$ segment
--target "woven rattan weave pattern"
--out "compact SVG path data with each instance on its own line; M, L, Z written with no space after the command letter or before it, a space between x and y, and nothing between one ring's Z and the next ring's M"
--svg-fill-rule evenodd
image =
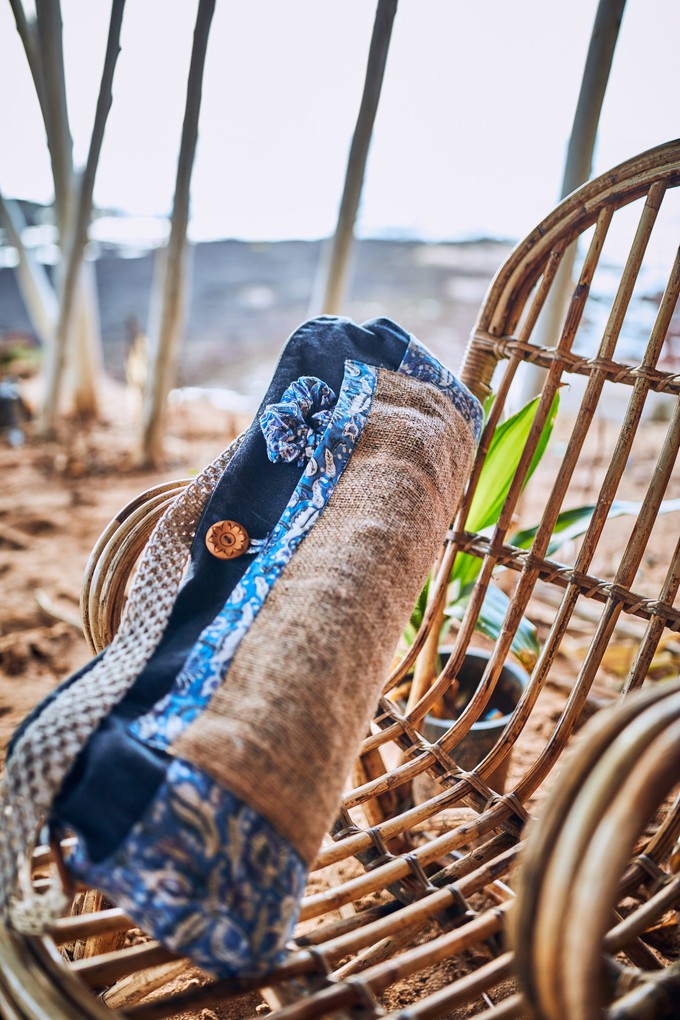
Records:
M680 254L672 261L647 344L635 364L618 358L617 347L653 231L670 192L680 184L680 140L628 161L569 196L514 250L491 284L465 355L461 376L478 397L495 392L466 496L436 568L423 624L410 650L388 679L334 829L318 855L289 957L266 980L200 984L178 995L161 988L182 966L153 942L117 949L129 922L119 910L105 909L59 920L44 939L22 938L0 931L0 1008L13 1018L110 1017L107 1001L137 1020L150 1020L217 1005L259 988L278 1020L334 1016L402 1020L448 1017L510 1018L671 1017L680 995L676 940L669 948L640 937L680 901L679 856L677 689L669 685L636 693L664 635L679 631L680 541L663 551L666 577L654 593L640 584L640 566L651 545L661 502L672 485L680 440L680 376L667 368L662 356L680 292ZM520 462L493 534L470 534L464 527L479 475L520 365L529 361L545 369L540 403ZM86 622L95 651L108 643L119 624L127 576L147 533L181 483L123 511L101 541L88 571L84 601ZM555 613L524 694L495 746L472 772L456 765L456 744L483 714L508 656L514 634L540 586L555 593ZM471 642L482 601L497 566L508 567L509 610L477 691L443 739L432 745L421 736L421 722L455 679ZM523 485L557 391L577 379L581 388L558 468L545 485L538 532L528 553L508 543ZM582 606L598 609L589 641L539 754L514 771L506 793L490 789L487 779L523 739ZM557 562L548 550L557 515L568 506L599 407L615 393L621 410L601 459L597 507L571 561ZM671 413L649 469L641 512L601 571L610 506L621 493L649 394L662 394ZM445 668L407 713L389 695L416 665L420 677L433 673L446 590L453 559L461 549L481 560L481 570ZM624 700L563 763L562 757L592 700L592 689L617 625L623 619L636 622L641 636L623 684ZM618 215L638 215L597 347L584 356L577 344L607 237ZM561 331L551 343L532 339L567 246L582 236L583 260ZM413 779L425 772L437 782L438 794L421 804L410 798ZM87 938L90 954L72 965L60 957L57 946ZM52 852L44 847L37 856L38 875ZM162 991L152 1002L143 999L155 987ZM593 909L593 928L582 920Z

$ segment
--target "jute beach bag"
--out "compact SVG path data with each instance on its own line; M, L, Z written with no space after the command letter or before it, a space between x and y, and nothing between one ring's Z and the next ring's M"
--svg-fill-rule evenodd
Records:
M409 334L385 318L358 325L348 320L322 317L305 324L289 339L253 426L187 487L160 521L139 563L122 625L109 647L38 707L15 735L7 761L2 800L2 902L12 924L21 931L39 931L63 905L64 893L57 886L38 896L29 891L24 862L44 819L53 834L75 833L78 844L64 863L73 879L101 889L146 931L214 974L225 977L261 972L278 961L291 934L309 868L340 805L343 784L371 718L392 654L461 498L481 424L481 406L455 377Z

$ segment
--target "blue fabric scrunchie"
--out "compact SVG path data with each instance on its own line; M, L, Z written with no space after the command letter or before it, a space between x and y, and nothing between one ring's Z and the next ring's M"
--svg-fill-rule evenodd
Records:
M274 463L283 461L302 466L310 459L332 417L332 410L337 400L336 394L326 383L314 376L303 376L290 384L284 392L279 402L267 405L258 420L266 442L268 459Z

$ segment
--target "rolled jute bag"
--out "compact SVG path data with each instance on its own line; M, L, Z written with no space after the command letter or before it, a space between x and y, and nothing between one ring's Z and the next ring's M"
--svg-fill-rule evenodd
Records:
M308 870L339 807L344 782L371 719L394 649L459 503L481 426L481 405L413 336L385 318L358 325L346 319L322 317L301 325L285 346L270 387L251 427L180 495L158 524L139 563L120 630L109 647L38 706L15 735L6 766L2 805L6 823L0 838L3 905L11 923L22 931L38 931L62 905L59 889L33 896L25 871L28 851L44 818L56 836L71 831L78 839L65 864L75 878L100 889L161 943L222 978L259 973L277 963L293 930Z

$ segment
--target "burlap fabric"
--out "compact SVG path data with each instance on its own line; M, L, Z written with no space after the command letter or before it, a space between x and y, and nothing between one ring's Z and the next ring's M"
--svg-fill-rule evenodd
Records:
M203 713L174 743L171 752L195 764L264 815L310 864L323 838L338 809L343 783L368 725L397 642L455 512L470 468L475 443L470 427L443 394L430 385L381 368L369 419L359 443L327 506L276 583L258 617L242 641L225 680Z

